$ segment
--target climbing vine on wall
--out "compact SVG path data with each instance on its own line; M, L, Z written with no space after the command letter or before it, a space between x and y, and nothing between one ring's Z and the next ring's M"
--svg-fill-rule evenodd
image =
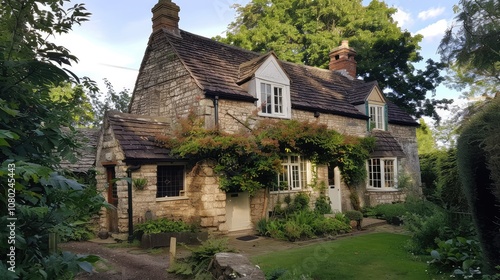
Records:
M241 131L237 133L228 133L216 130L203 129L203 122L192 114L185 119L179 120L179 128L170 136L156 136L157 145L170 149L172 154L180 158L185 158L195 164L203 160L211 160L216 164L214 169L221 177L221 188L226 191L247 191L251 194L260 189L268 187L277 187L277 175L281 169L281 157L287 154L298 154L314 163L321 164L331 164L339 167L346 183L350 186L362 181L366 176L366 170L365 163L374 144L374 138L363 138L347 137L333 130L328 129L325 125L308 122L300 122L296 120L263 120L259 122L250 130Z

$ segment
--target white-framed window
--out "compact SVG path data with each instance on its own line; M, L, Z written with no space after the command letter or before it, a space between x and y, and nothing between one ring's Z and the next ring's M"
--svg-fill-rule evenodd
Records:
M368 160L368 187L376 189L397 189L397 158L372 158Z
M384 106L376 105L369 105L370 126L370 129L376 129L385 130L385 119Z
M282 85L265 82L260 82L259 90L260 92L260 96L259 100L260 106L260 114L265 115L272 116L276 116L285 117L285 87Z
M184 186L185 178L185 165L157 165L157 191L156 198L185 197L185 190Z
M307 188L307 161L297 155L291 155L282 157L282 167L281 171L278 175L278 185L279 190L288 191L299 191ZM273 189L270 191L278 191L278 189Z

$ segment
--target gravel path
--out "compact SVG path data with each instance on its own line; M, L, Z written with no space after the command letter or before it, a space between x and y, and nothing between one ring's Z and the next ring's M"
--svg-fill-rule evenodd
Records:
M168 255L164 252L157 254L149 254L145 251L134 248L109 248L101 244L89 242L71 242L60 245L60 249L79 254L87 254L98 255L103 260L98 262L95 266L96 271L92 274L84 273L80 274L75 278L78 280L84 280L88 279L93 280L126 280L139 279L143 280L164 279L181 279L175 275L167 273L166 270L168 267Z

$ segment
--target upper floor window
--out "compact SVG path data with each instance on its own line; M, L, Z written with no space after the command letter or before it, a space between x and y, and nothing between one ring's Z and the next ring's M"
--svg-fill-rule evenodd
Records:
M286 156L282 158L282 169L278 176L278 185L281 190L289 191L306 189L307 185L307 162L297 155L292 156ZM271 191L278 191L275 189Z
M161 165L157 167L157 198L176 197L184 196L184 165Z
M390 188L394 189L397 188L397 158L372 158L368 160L368 175L369 173L368 187L373 188L382 189L386 189Z
M370 125L370 129L376 129L385 130L385 117L384 106L376 105L370 105L369 107Z
M260 82L260 96L259 101L261 109L260 112L263 115L275 116L282 117L286 117L285 107L285 103L287 103L285 99L285 87L281 85L268 83L264 82Z

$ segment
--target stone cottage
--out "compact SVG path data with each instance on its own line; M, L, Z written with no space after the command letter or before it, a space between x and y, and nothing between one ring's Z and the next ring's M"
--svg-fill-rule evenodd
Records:
M362 137L373 136L377 139L375 150L366 164L368 176L358 195L363 206L404 200L405 194L398 186L398 178L402 175L409 176L415 186L420 186L420 168L417 154L416 129L418 125L412 117L387 100L376 82L366 82L356 79L356 52L345 41L331 51L329 69L322 69L281 61L274 53L260 54L224 44L178 29L180 7L168 0L160 0L153 10L153 28L138 76L128 113L107 112L99 140L96 163L98 185L115 208L102 214L101 227L116 232L127 232L128 206L127 184L124 180L113 183L112 179L121 177L144 178L148 181L144 190L132 190L134 224L150 217L167 217L197 222L210 231L225 232L252 228L259 219L267 216L280 197L306 191L310 196L312 206L319 193L307 186L312 178L312 164L298 155L284 156L282 164L288 178L300 178L292 182L287 182L288 188L280 191L262 190L251 196L247 193L226 193L219 189L219 179L208 162L193 166L184 161L171 157L168 150L156 146L152 140L155 135L167 134L175 128L178 120L194 110L208 128L216 128L228 132L238 131L249 117L257 120L269 118L280 120L289 119L321 123L343 134ZM350 191L342 182L338 168L316 165L318 179L329 185L328 192L334 211L351 210Z

